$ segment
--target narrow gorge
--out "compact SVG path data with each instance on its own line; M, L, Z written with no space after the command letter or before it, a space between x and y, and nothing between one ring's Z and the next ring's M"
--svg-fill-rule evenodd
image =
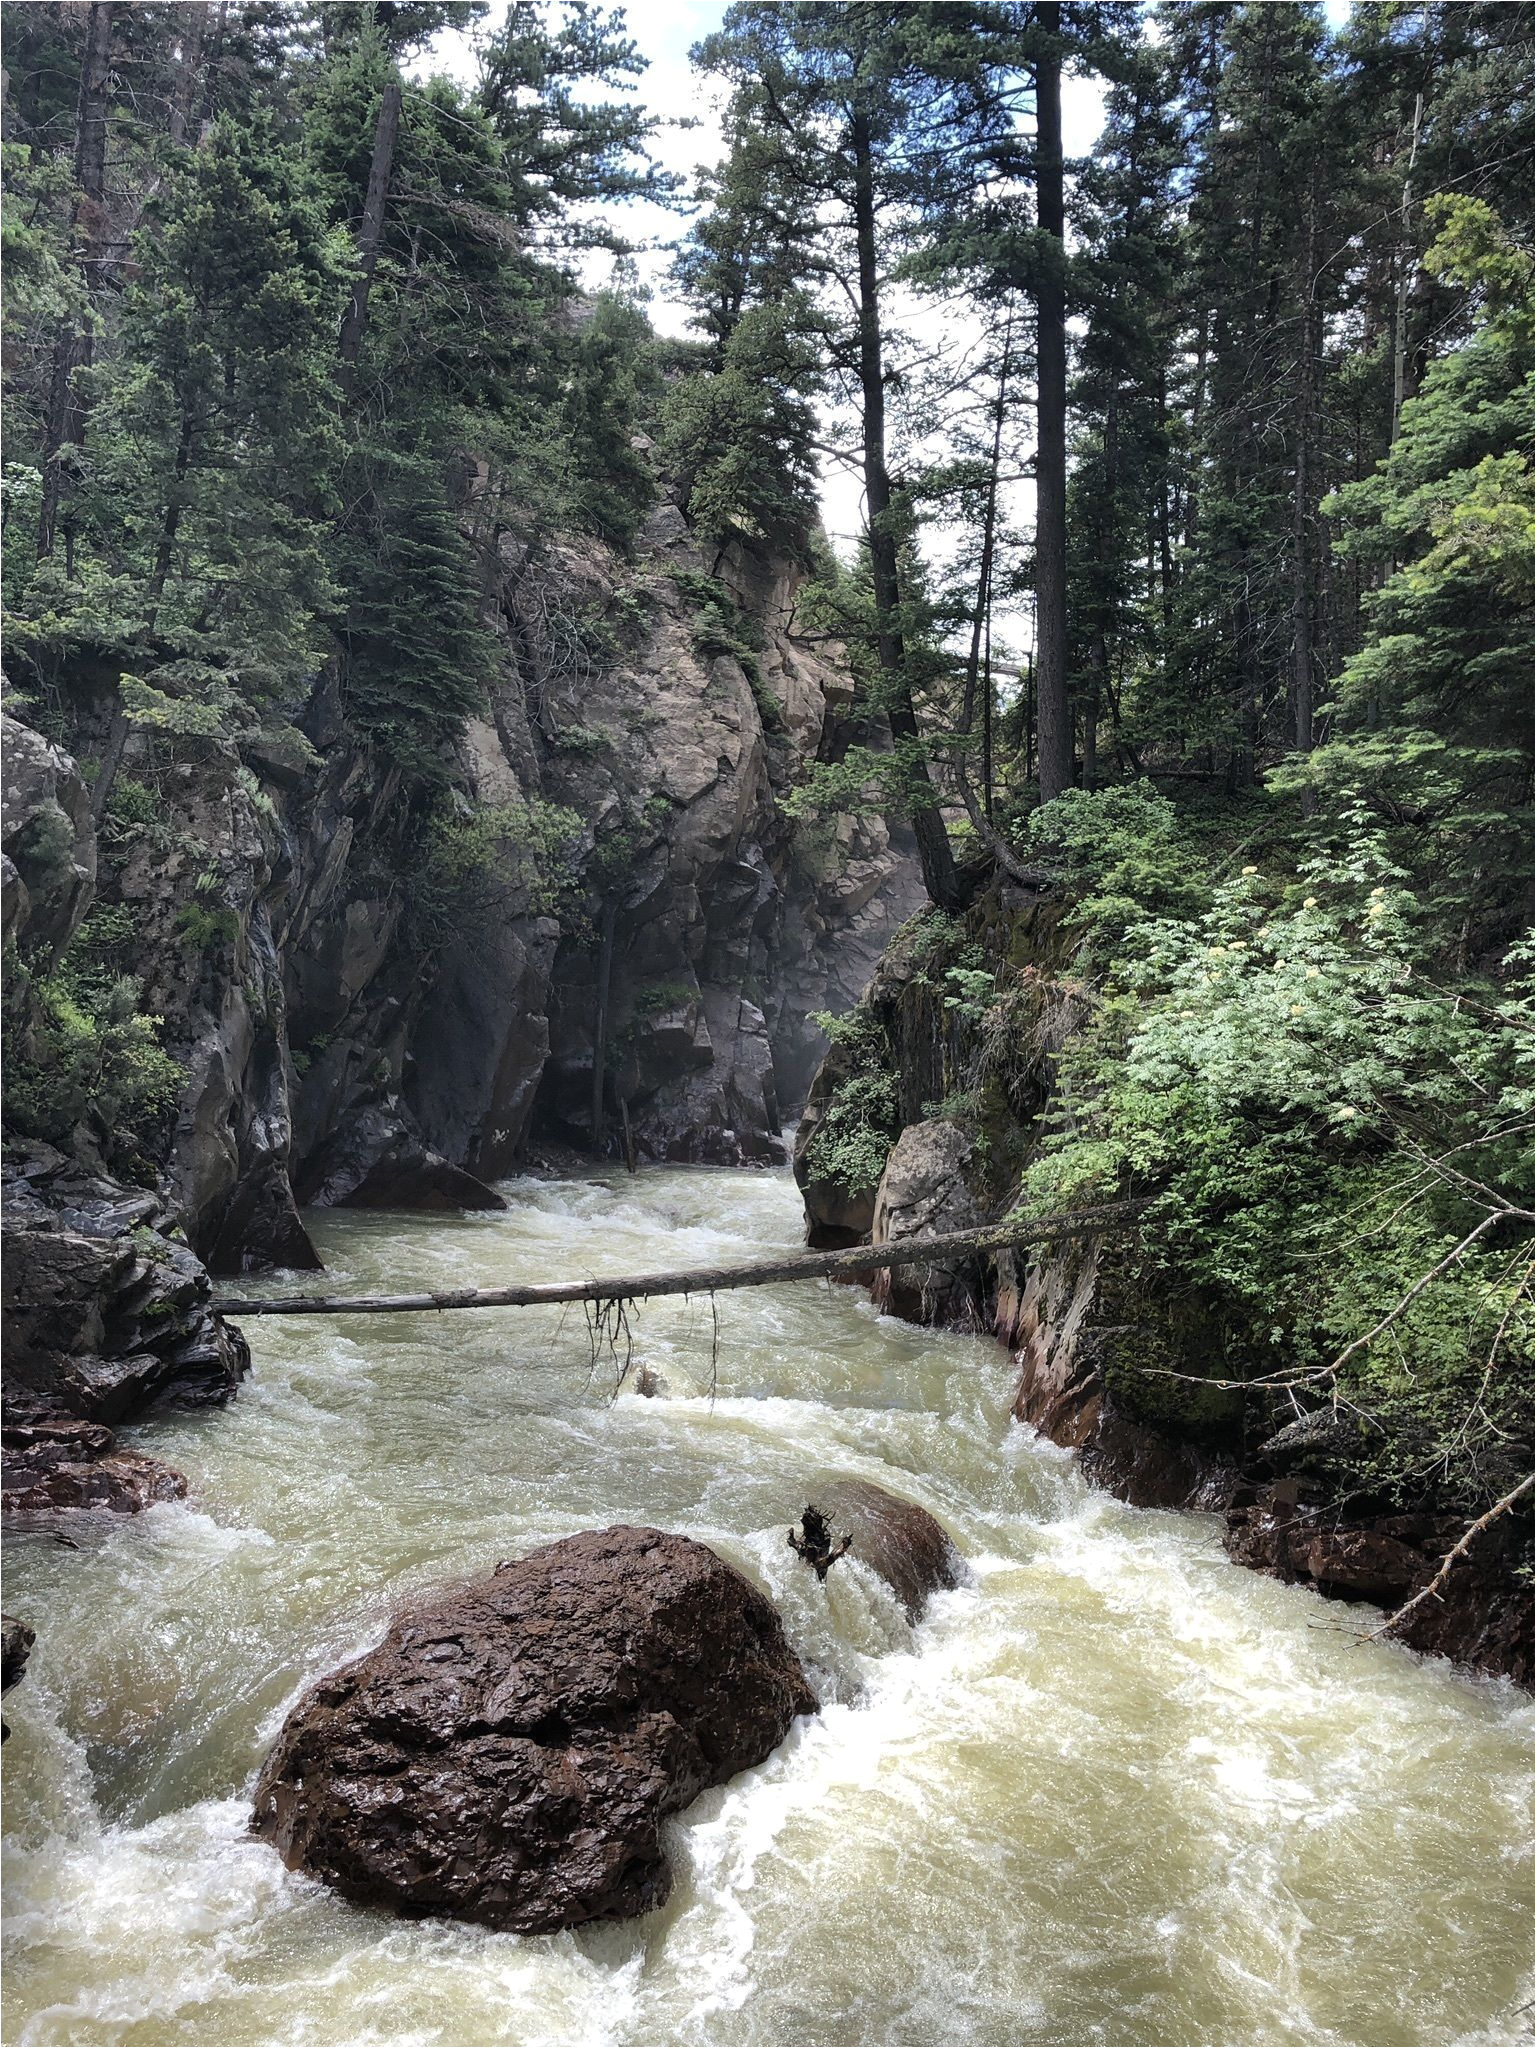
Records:
M1527 4L706 0L625 11L571 0L33 0L1 8L5 208L0 906L3 912L4 2039L22 2044L624 2044L1221 2045L1519 2043L1532 2013L1532 625L1533 45Z

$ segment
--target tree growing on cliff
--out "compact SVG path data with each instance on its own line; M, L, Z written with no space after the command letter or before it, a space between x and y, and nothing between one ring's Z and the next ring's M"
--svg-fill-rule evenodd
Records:
M699 47L695 61L730 80L732 157L716 186L743 220L761 219L765 243L793 259L817 296L830 365L843 383L857 419L857 462L862 479L878 670L878 700L907 769L906 797L930 898L939 905L954 905L964 897L918 718L901 555L910 512L893 477L888 400L901 383L903 352L892 321L893 276L940 184L964 176L978 134L1002 119L996 104L953 87L955 25L943 10L870 4L784 8L744 3L729 9L724 29Z

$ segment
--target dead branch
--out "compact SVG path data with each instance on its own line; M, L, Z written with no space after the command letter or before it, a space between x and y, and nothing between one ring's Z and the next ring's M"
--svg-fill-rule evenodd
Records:
M823 1253L800 1253L734 1266L705 1267L620 1277L390 1295L340 1297L313 1295L260 1298L232 1297L216 1303L220 1313L231 1316L415 1312L587 1302L626 1302L663 1296L687 1295L824 1278L856 1278L887 1268L976 1255L1028 1243L1097 1234L1130 1225L1144 1209L1144 1202L1127 1202L1034 1220L1004 1221L967 1231L903 1239L894 1243Z
M1515 1488L1481 1516L1472 1522L1454 1547L1446 1555L1432 1579L1389 1617L1381 1626L1361 1640L1373 1640L1399 1628L1406 1618L1428 1599L1440 1597L1440 1591L1458 1560L1465 1555L1481 1532L1510 1509L1536 1482L1536 1473L1525 1477Z

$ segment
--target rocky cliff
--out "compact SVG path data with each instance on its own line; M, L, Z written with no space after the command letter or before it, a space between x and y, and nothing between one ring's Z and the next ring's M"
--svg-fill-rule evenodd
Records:
M844 654L799 617L803 572L740 547L706 561L675 506L662 501L630 558L591 542L548 545L536 560L507 540L486 602L502 649L497 680L439 775L429 815L399 771L360 743L328 671L307 699L234 739L135 725L104 782L122 721L112 662L14 702L3 732L10 1366L14 1501L46 1506L48 1471L117 1456L109 1426L158 1396L226 1397L244 1361L208 1313L207 1274L318 1265L300 1213L303 1205L497 1206L492 1182L548 1147L718 1163L783 1160L782 1125L798 1106L824 1043L812 1013L850 1006L921 887L909 848L877 820L797 827L781 799L809 762L839 747L852 707ZM124 1472L115 1505L166 1484ZM103 1491L77 1476L53 1493Z
M1397 1609L1429 1584L1467 1520L1358 1492L1343 1500L1319 1460L1319 1443L1267 1389L1240 1388L1246 1335L1225 1304L1146 1259L1134 1231L943 1266L917 1262L876 1276L879 1305L910 1320L991 1330L1016 1359L1015 1418L1075 1451L1094 1481L1137 1506L1220 1511L1233 1559L1337 1598ZM927 913L910 921L886 952L859 1006L840 1020L834 1042L813 1081L793 1152L812 1245L887 1244L1003 1217L1019 1202L1021 1178L1048 1124L1055 1060L1094 996L1076 975L1059 895L1003 883L983 893L963 918ZM1480 1533L1441 1593L1419 1605L1400 1631L1410 1646L1531 1684L1530 1516L1508 1515Z
M23 988L11 1010L13 1053L47 1096L46 1067L26 995L65 959L139 982L135 1002L178 1069L174 1104L136 1150L183 1221L190 1246L217 1272L312 1263L299 1203L475 1204L539 1142L717 1163L782 1160L781 1126L801 1101L822 1044L811 1014L855 1001L891 930L919 899L915 863L878 820L797 829L779 802L805 764L836 745L851 693L842 651L799 624L800 571L739 549L706 564L675 507L662 503L632 561L592 543L551 548L532 566L508 545L494 607L506 659L482 716L469 719L449 775L450 828L402 843L400 775L360 749L324 677L292 726L221 740L134 730L100 814L70 752L24 722L43 713L83 761L100 749L109 702L89 694L6 721L6 920ZM57 1101L14 1119L94 1168L124 1164L128 1149L91 1102L66 1127Z

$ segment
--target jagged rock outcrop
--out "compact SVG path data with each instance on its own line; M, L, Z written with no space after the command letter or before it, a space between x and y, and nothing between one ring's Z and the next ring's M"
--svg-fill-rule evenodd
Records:
M818 1488L818 1493L835 1532L851 1536L851 1554L866 1563L896 1592L910 1621L917 1621L934 1591L953 1590L967 1582L968 1574L964 1560L946 1530L928 1511L869 1482L841 1478Z
M706 1789L761 1761L816 1703L774 1608L749 1582L701 1543L652 1529L616 1527L553 1542L486 1579L400 1617L379 1648L323 1680L295 1707L258 1781L252 1826L295 1866L359 1900L410 1914L445 1913L520 1932L538 1932L642 1913L664 1903L672 1885L660 1824Z
M534 1128L547 1137L591 1143L593 1050L601 1012L610 1072L604 1114L642 1156L727 1164L783 1161L782 1114L801 1100L820 1042L809 1013L853 1002L889 934L921 897L914 863L881 822L843 819L834 834L795 834L777 799L833 739L849 690L841 649L802 631L795 615L799 573L734 548L718 563L699 553L674 507L662 505L646 532L640 558L646 622L626 654L580 678L552 677L541 694L534 746L543 758L542 791L593 821L594 859L618 871L605 886L612 929L606 942L581 931L564 940L551 972L550 1057L535 1107ZM725 652L701 632L695 588L715 573L763 642L756 654ZM615 604L619 567L604 550L591 547L562 556L560 583L590 611Z
M1306 1497L1306 1489L1292 1479L1244 1489L1228 1512L1224 1543L1237 1562L1292 1583L1308 1584L1329 1599L1370 1602L1394 1613L1434 1579L1444 1559L1465 1533L1466 1523L1455 1517L1420 1513L1351 1518ZM1511 1514L1488 1526L1451 1570L1440 1589L1406 1618L1397 1637L1411 1648L1507 1677L1528 1689L1532 1685L1531 1590L1517 1569L1530 1538L1530 1519Z
M898 1243L901 1239L964 1231L984 1221L983 1205L974 1189L977 1177L974 1141L957 1123L934 1118L904 1128L890 1154L874 1197L870 1241L876 1245ZM880 1308L909 1320L980 1325L983 1310L971 1267L955 1263L892 1267L875 1275L870 1292Z
M10 1691L23 1677L35 1639L35 1633L27 1624L7 1614L0 1614L0 1695ZM10 1729L0 1721L0 1743L9 1738Z
M190 1405L219 1404L229 1399L250 1362L243 1339L214 1312L208 1273L187 1247L165 1233L171 1221L163 1204L149 1192L130 1193L105 1178L86 1176L50 1148L35 1145L6 1163L4 1178L3 1322L7 1389L24 1389L58 1409L93 1422L116 1424L162 1399Z
M113 1428L162 1402L200 1406L227 1402L250 1363L243 1337L214 1312L207 1271L186 1246L167 1234L172 1221L160 1198L85 1172L49 1146L15 1147L3 1174L4 1219L0 1283L3 1293L3 1504L6 1512L27 1514L87 1508L129 1512L186 1494L186 1480L160 1461L120 1447Z

